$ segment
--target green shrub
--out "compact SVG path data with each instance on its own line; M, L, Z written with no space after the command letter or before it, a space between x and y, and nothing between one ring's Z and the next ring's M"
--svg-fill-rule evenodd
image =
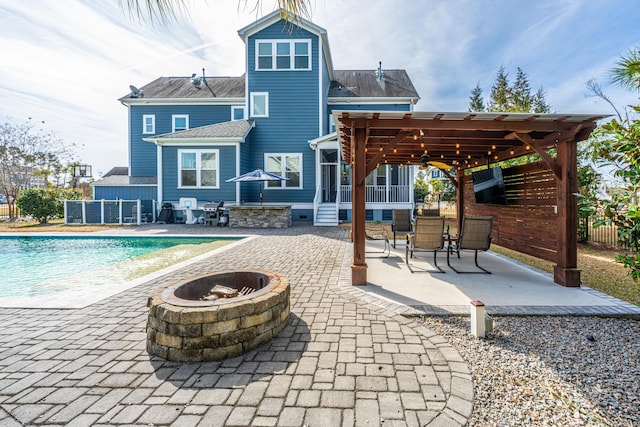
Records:
M64 205L63 201L66 199L78 199L82 198L82 194L79 190L71 189L45 189L35 188L22 191L17 198L16 203L22 214L30 216L42 224L47 223L49 219L62 218L64 214Z

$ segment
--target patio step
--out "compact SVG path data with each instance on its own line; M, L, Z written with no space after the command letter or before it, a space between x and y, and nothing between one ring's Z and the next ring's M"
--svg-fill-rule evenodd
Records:
M338 219L337 211L335 208L335 204L320 204L317 210L314 223L315 226L337 226L339 222Z

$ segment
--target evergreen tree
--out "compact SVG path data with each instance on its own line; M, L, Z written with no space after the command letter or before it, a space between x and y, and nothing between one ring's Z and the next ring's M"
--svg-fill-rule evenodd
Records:
M532 112L537 113L551 113L551 107L546 101L543 89L540 87L532 99L532 103L531 108Z
M532 105L532 99L530 87L527 76L519 66L516 73L516 78L509 92L511 96L509 110L507 111L520 112L530 112Z
M481 112L485 111L484 102L482 95L482 90L478 83L476 87L472 90L469 103L469 112Z
M508 76L503 65L499 70L494 84L491 89L491 98L489 102L488 111L510 111L510 103L509 101L511 97L509 84L508 80Z

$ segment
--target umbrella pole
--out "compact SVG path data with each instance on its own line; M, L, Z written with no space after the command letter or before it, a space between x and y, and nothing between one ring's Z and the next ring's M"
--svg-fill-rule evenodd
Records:
M259 197L260 201L260 206L262 207L263 196L262 189L262 183L263 185L262 181L259 183L260 187Z

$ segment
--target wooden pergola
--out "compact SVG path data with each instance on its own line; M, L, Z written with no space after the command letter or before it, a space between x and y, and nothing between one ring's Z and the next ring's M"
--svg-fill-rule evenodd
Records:
M352 226L353 246L352 285L367 285L367 265L365 261L365 179L374 169L383 164L394 164L402 167L419 165L427 161L436 161L452 166L441 169L457 188L458 230L465 211L465 170L475 167L535 153L539 154L555 180L556 190L553 217L557 224L553 256L555 263L554 282L564 286L580 286L580 272L577 268L577 211L575 194L577 190L577 142L585 140L596 127L596 122L606 115L506 113L333 111L343 159L352 166ZM552 148L558 149L554 158L547 151Z

